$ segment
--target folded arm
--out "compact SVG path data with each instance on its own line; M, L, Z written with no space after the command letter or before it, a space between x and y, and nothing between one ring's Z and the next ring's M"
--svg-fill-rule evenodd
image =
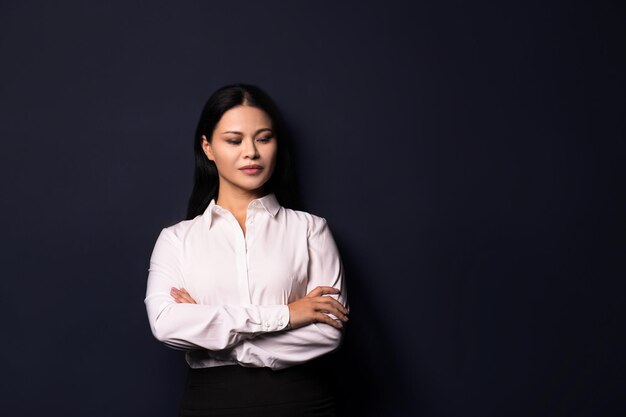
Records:
M264 334L252 339L244 340L234 348L233 352L238 362L245 366L266 367L279 369L305 362L335 350L340 344L342 336L342 321L347 321L347 301L343 275L343 269L336 245L324 219L314 218L309 235L309 261L307 290L307 297L319 297L319 288L334 287L337 291L321 291L323 297L331 297L339 303L329 303L328 307L313 307L314 311L310 315L296 313L292 302L289 306L291 314L290 321L293 327L286 331ZM325 317L319 317L320 312Z
M180 288L184 286L180 264L180 245L173 233L165 229L158 238L151 259L145 303L152 332L157 339L174 348L183 349L205 349L213 351L221 351L232 347L245 340L267 332L275 332L286 327L289 320L288 306L284 305L210 305L186 303L177 303L171 293L171 288Z

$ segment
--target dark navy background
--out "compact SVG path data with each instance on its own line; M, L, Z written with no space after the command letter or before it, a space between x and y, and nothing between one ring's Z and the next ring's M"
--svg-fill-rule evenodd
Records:
M0 2L0 116L2 205L2 337L0 398L4 416L174 416L185 376L182 354L161 345L151 336L143 302L149 257L160 229L183 219L192 179L192 136L201 108L209 94L221 85L241 81L261 85L277 100L296 135L296 158L307 209L328 219L342 252L348 276L352 315L337 366L351 416L608 416L625 414L624 278L626 274L625 123L626 16L621 2L579 4L542 2L207 2Z

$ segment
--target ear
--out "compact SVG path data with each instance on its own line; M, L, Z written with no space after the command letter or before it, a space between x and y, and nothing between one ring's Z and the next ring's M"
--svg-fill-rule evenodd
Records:
M202 135L202 148L205 154L209 160L214 161L211 145L207 139L205 135Z

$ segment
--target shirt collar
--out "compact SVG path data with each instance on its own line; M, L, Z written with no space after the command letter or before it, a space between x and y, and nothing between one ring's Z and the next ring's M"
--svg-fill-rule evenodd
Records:
M280 204L273 193L271 193L263 197L255 200L250 204L257 202L274 218L278 212L280 208Z
M248 206L248 209L252 208L261 207L267 212L270 216L275 217L280 209L280 205L274 194L272 193L265 196L251 201ZM208 206L203 215L209 227L210 227L214 213L218 213L226 210L216 204L215 199L212 199Z

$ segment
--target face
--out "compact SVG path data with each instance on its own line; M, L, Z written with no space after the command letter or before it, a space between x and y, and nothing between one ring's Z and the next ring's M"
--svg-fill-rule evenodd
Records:
M220 180L219 187L219 196L232 192L246 194L256 198L263 195L263 186L270 178L274 169L277 151L277 145L272 126L272 121L264 111L255 107L240 105L225 112L215 128L210 141L203 136L203 149L208 159L216 164Z

